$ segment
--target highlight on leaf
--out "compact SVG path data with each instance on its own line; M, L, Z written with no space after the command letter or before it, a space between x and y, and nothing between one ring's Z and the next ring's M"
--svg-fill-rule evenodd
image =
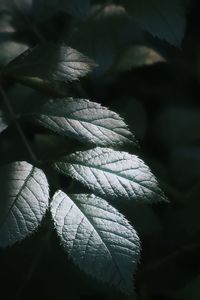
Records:
M46 43L30 48L8 64L4 69L4 75L17 78L23 78L25 84L27 78L28 83L32 78L38 78L43 80L52 81L57 81L70 82L74 80L77 80L82 77L87 75L96 65L93 61L74 49L63 45L52 43L47 43Z
M85 151L81 151L65 156L55 163L55 168L58 172L71 177L84 185L94 193L108 200L113 200L132 201L132 203L143 201L146 202L158 202L166 200L162 190L161 190L155 177L151 172L149 168L138 156L129 154L125 152L116 151L109 148L102 148L98 147L93 149Z
M104 200L94 195L83 194L67 195L63 191L58 191L54 196L51 205L51 211L57 233L65 250L78 266L87 273L114 286L124 292L130 294L133 290L133 274L137 266L140 255L140 243L136 232L122 214L121 214Z
M10 246L16 242L20 241L34 232L40 224L42 219L45 214L48 207L49 191L48 183L45 175L42 170L39 169L26 162L14 162L9 164L5 165L0 168L0 178L1 182L0 197L0 247Z
M137 141L121 117L113 111L111 111L97 103L85 99L73 98L67 98L63 99L51 99L40 108L34 115L34 119L43 126L59 134L76 139L86 144L91 145L118 147L128 145L137 146Z

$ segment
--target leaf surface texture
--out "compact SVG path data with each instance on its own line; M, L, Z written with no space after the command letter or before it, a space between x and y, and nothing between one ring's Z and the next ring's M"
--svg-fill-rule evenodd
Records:
M73 154L63 157L59 162L55 163L56 169L63 174L70 176L83 184L96 194L110 200L117 200L115 199L134 201L145 201L149 202L160 201L165 199L164 195L159 187L156 179L144 162L135 155L131 155L125 152L116 151L112 149L98 147L91 150L77 152Z
M39 78L43 80L52 81L60 81L67 82L77 80L81 77L86 76L95 66L94 62L76 50L72 48L62 45L51 43L45 43L42 45L38 45L32 48L30 48L8 64L4 70L4 73L11 76L20 77Z
M111 111L97 103L82 99L66 98L68 99L59 99L51 100L44 105L34 116L37 122L42 125L62 135L74 138L86 144L102 146L108 146L133 145L137 146L137 141L129 130L127 126L119 115L112 111Z
M1 187L0 192L0 246L5 247L23 239L33 233L40 224L48 206L49 190L48 183L45 174L39 169L26 162L14 162L1 167L0 172Z
M68 196L64 193L60 191L54 195L51 207L51 211L55 224L56 230L65 249L73 260L81 269L97 278L105 281L128 293L132 291L132 276L137 264L139 258L140 248L139 239L135 231L125 218L116 209L111 206L104 200L94 195L80 194L72 195Z
M184 35L186 21L185 12L185 8L182 0L178 0L126 0L122 1L122 5L127 9L127 11L142 28L150 33L154 36L167 41L173 45L180 46L182 40Z

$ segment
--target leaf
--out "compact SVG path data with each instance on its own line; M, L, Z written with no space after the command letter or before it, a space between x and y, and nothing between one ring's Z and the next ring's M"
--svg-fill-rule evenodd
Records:
M28 46L23 42L18 42L16 38L15 33L17 30L17 25L12 14L10 14L7 6L9 6L9 0L5 4L3 0L2 0L0 2L0 56L0 66L1 68L6 65L12 60L26 50L27 50Z
M107 282L127 293L132 292L132 275L136 268L140 252L140 246L139 239L136 232L124 217L116 209L111 206L104 200L93 195L82 194L70 195L71 199L63 191L59 191L54 195L51 207L51 211L57 232L65 249L73 260L81 269L99 279Z
M125 7L127 11L142 28L150 33L154 36L167 41L173 45L179 46L183 38L185 29L186 20L185 13L185 9L182 1L178 0L126 0L121 3Z
M67 47L63 45L58 45L51 43L45 43L45 44L36 46L27 50L6 66L4 70L4 74L13 77L22 77L26 80L27 79L23 77L28 77L27 80L31 78L39 78L44 80L53 81L62 81L67 82L77 80L81 77L86 76L92 69L95 65L92 61L74 49Z
M33 233L40 224L48 206L49 191L48 184L45 174L39 169L26 162L15 162L6 165L0 168L0 178L1 182L0 197L0 246L5 247L23 239Z
M153 175L150 170L144 163L144 162L135 155L131 155L125 152L114 151L114 150L107 148L100 148L98 147L91 150L79 152L63 157L60 162L55 163L56 170L65 175L70 176L83 184L96 194L110 200L117 200L115 199L134 201L160 201L165 199L165 198L161 190L158 186L156 178Z
M115 64L118 59L118 57L128 44L135 42L138 42L138 36L141 32L129 17L125 11L124 8L118 5L110 4L106 5L104 4L94 5L93 4L90 17L84 22L77 22L75 26L71 26L71 28L67 29L66 40L68 44L94 60L98 66L91 75L97 77L101 76L109 70Z
M161 62L165 62L166 60L157 52L155 50L145 46L138 46L133 45L135 46L131 46L124 51L119 59L117 63L114 67L118 72L123 72L131 70L131 69L141 67L147 65L151 65L155 63Z
M117 146L129 144L133 144L137 145L137 143L133 136L128 129L122 118L117 114L100 105L100 104L83 99L65 98L67 99L59 99L51 100L41 107L38 113L34 114L36 120L42 125L60 134L74 138L84 143L93 145L106 146Z
M13 41L15 40L9 39L11 40L0 41L0 66L2 67L6 65L15 58L23 52L28 49L27 45L20 43Z
M4 115L3 111L1 109L0 112L0 133L2 133L8 126L9 121L8 121Z

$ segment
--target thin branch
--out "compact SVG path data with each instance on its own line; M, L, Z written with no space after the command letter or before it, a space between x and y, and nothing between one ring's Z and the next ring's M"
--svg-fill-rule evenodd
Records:
M2 99L7 109L11 119L12 120L19 135L21 139L21 140L25 147L32 161L37 163L38 161L36 156L32 150L32 149L28 141L20 124L18 121L17 116L16 116L14 111L8 98L7 95L4 90L1 84L0 85L0 93L2 97Z

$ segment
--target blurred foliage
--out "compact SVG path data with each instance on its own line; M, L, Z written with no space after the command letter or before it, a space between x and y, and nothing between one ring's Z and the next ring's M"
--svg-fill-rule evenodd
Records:
M169 199L169 203L164 205L140 206L136 208L122 207L122 211L133 221L142 241L142 258L136 276L136 300L200 300L200 223L199 219L200 199L200 74L200 2L193 0L183 1L187 6L185 19L176 17L173 1L162 1L167 18L162 17L161 21L165 20L166 30L170 31L165 40L152 37L151 32L156 27L158 31L153 36L163 37L163 25L153 11L150 17L155 21L152 28L148 29L148 23L140 27L142 20L139 13L134 20L134 6L132 17L127 13L130 2L143 6L144 1L126 1L125 8L122 1L74 1L75 5L70 6L73 1L54 1L13 0L0 2L0 67L4 66L29 47L46 40L50 42L61 41L94 59L98 66L89 77L76 84L75 89L82 96L94 99L114 110L124 117L127 123L140 141L140 154L159 178L162 187ZM113 300L129 298L118 294L104 285L84 276L67 258L56 242L54 234L46 241L48 217L42 227L34 236L7 250L0 250L0 276L3 299L67 299L94 300L108 299ZM72 144L30 123L24 129L37 156L41 158L54 157L55 153L70 153L80 145ZM0 163L18 159L28 160L27 154L15 133L14 126L3 112L4 106L0 101ZM26 111L31 111L43 101L42 94L20 84L15 84L11 80L5 83L6 89L17 116ZM181 46L179 42L183 34L183 23L187 23Z

